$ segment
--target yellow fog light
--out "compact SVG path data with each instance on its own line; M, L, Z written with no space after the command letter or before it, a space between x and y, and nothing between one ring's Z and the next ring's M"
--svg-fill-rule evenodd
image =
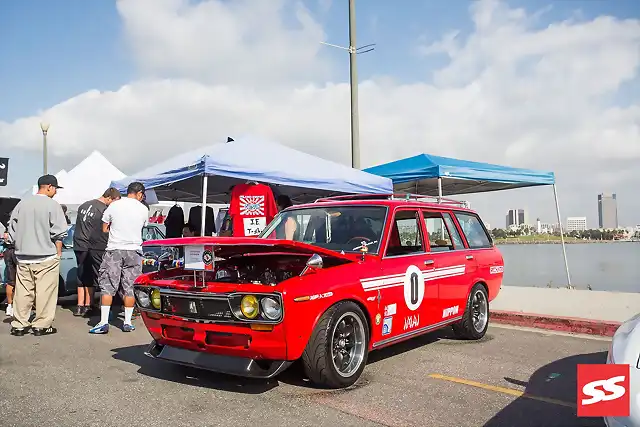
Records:
M251 295L247 295L242 298L240 306L241 311L244 316L249 319L253 319L257 317L259 313L259 304L258 300L255 296Z
M151 301L152 306L156 309L160 309L161 307L161 298L160 291L157 289L153 289L150 295Z

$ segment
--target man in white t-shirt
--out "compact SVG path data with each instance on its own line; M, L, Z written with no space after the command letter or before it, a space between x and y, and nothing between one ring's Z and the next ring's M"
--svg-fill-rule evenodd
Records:
M148 209L143 203L145 191L144 185L139 182L134 182L128 185L126 197L111 203L105 211L102 218L103 224L103 231L109 233L108 242L100 268L98 282L102 293L101 300L101 321L88 332L95 334L107 334L109 329L109 315L113 298L119 290L125 306L125 319L123 327L123 332L130 332L136 329L132 323L132 318L135 302L133 285L136 278L142 274L142 229L148 222Z

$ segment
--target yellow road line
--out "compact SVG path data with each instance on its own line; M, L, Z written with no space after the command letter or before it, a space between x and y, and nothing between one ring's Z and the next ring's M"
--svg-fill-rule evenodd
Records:
M467 385L508 395L525 398L558 405L576 409L576 404L559 400L532 395L519 390L503 387L491 385L469 380L437 374L428 374L430 378L438 379L461 384Z

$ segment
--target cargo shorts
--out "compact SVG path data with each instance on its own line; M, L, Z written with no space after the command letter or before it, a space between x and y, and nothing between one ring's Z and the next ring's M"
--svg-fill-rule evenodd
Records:
M142 275L142 252L134 250L106 250L99 271L99 284L101 292L113 297L119 291L121 297L134 297L134 282L138 276Z

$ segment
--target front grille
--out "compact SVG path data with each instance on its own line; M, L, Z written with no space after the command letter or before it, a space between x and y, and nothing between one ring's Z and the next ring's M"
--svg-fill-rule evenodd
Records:
M229 321L234 319L228 303L227 299L203 299L192 297L162 296L162 312L166 314L196 319L209 320Z

